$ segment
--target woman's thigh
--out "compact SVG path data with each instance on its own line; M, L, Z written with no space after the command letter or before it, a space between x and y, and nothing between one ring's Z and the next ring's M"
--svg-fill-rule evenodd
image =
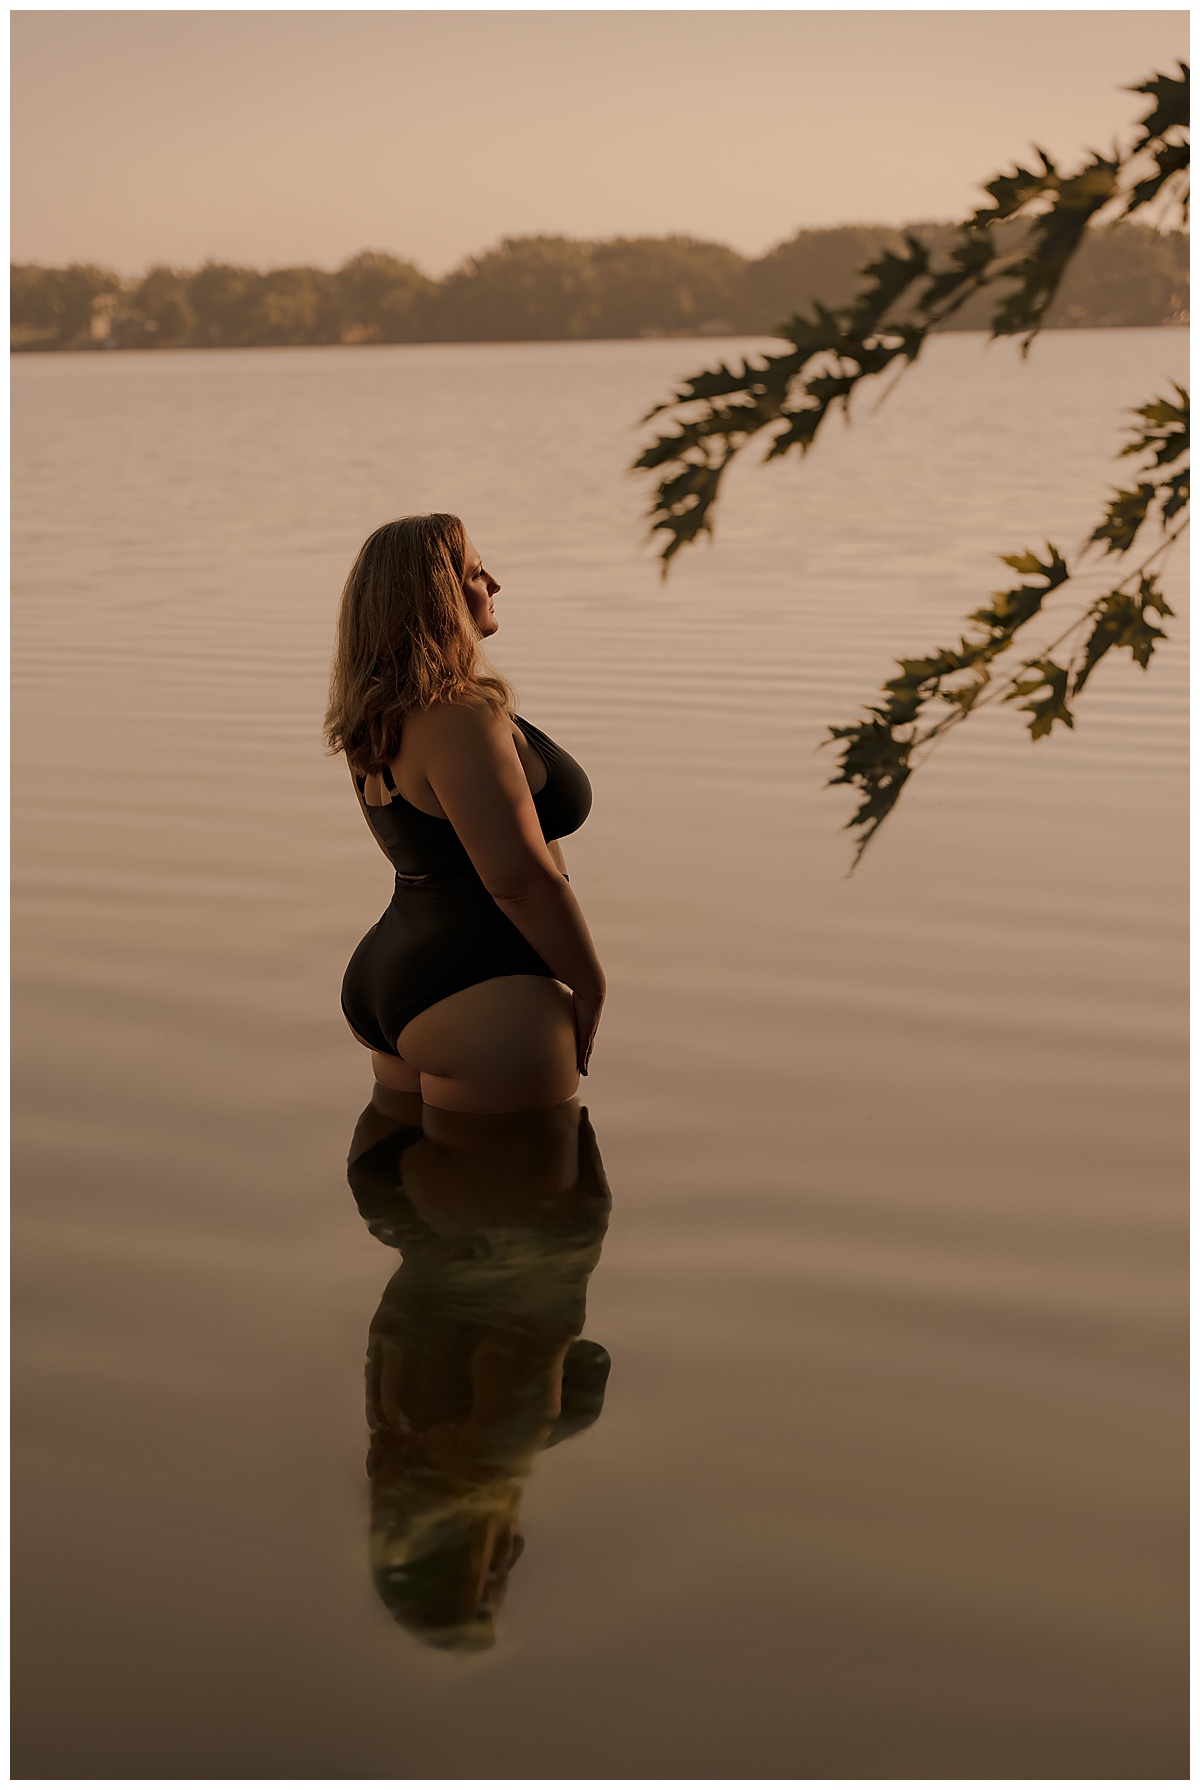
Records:
M553 1106L574 1096L578 1085L575 1030L571 995L562 985L545 976L515 975L492 978L450 995L417 1015L399 1034L396 1048L406 1063L420 1072L422 1097L428 1105L469 1112L523 1111Z

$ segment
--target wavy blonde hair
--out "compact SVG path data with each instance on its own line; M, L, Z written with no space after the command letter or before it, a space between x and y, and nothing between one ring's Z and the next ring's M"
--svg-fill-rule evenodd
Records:
M440 701L472 698L511 716L517 701L511 688L486 665L463 589L466 560L466 532L460 518L447 512L398 518L380 526L366 539L354 562L341 595L324 735L329 753L344 751L353 769L367 774L378 773L399 754L403 721L410 712Z

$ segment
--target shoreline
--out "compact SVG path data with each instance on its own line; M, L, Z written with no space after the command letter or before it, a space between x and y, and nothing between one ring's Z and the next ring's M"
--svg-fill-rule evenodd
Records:
M499 346L522 347L538 345L582 346L586 344L687 341L710 345L744 341L782 342L790 338L771 332L662 332L617 336L461 337L389 342L359 341L270 343L143 343L122 345L108 341L87 342L66 346L38 343L10 343L10 355L80 356L145 355L157 356L168 353L259 352L342 349L355 351L403 348L450 348L466 346ZM1190 314L1153 322L1049 322L1042 325L1039 333L1082 333L1090 331L1150 329L1189 329ZM959 335L992 336L988 328L950 326L930 333L938 336Z

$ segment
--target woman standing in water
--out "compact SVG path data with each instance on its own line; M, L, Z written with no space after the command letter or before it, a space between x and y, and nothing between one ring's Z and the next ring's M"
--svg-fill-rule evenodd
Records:
M480 662L479 642L497 630L494 599L500 590L456 515L434 514L398 519L373 531L356 558L342 594L326 727L329 750L345 752L365 819L396 872L394 899L352 956L343 984L342 1008L355 1037L371 1051L376 1080L391 1089L420 1094L426 1105L466 1113L529 1112L571 1099L590 1057L605 994L604 974L566 873L558 840L580 827L590 808L591 789L581 767L547 736L515 713L512 691Z

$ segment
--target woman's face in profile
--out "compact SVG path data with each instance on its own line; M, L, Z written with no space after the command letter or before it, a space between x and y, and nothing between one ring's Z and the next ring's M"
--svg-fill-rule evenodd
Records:
M495 633L498 627L493 599L502 587L484 568L478 551L468 535L465 540L466 560L463 589L468 608L481 636L485 637Z

